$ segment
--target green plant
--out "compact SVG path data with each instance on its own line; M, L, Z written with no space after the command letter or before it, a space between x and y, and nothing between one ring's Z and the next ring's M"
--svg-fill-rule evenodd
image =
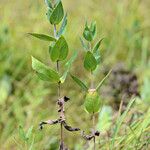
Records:
M81 129L77 128L73 128L66 123L65 113L65 103L70 99L66 96L62 96L61 91L62 84L65 82L68 73L72 63L76 57L78 53L74 53L72 57L67 61L64 67L65 70L63 74L61 74L60 65L61 62L67 59L68 54L69 50L67 41L66 40L63 35L64 32L67 24L67 15L64 15L64 11L63 6L61 0L57 0L53 2L50 0L45 0L45 2L47 6L47 18L51 25L53 25L54 29L54 36L44 35L46 34L28 33L32 36L42 40L50 42L49 48L49 52L50 58L52 62L56 63L56 69L54 69L46 65L34 57L32 57L32 67L35 71L38 77L42 80L47 81L51 83L57 84L57 90L58 90L57 94L58 100L57 99L57 104L59 108L58 113L59 111L59 118L55 120L41 121L40 125L41 130L45 124L53 125L51 124L60 124L60 148L58 149L63 150L65 149L64 142L64 133L63 128L64 128L69 131L78 131ZM59 24L61 23L60 29L57 32L57 25Z
M99 131L96 131L95 113L99 112L99 111L102 106L102 101L100 96L98 93L98 91L101 86L105 80L109 75L111 72L110 70L108 73L96 87L94 81L95 77L95 73L94 71L96 70L100 63L100 53L99 48L103 39L104 38L100 39L93 47L93 42L96 36L96 22L92 22L90 26L89 27L86 21L85 27L83 32L83 36L86 41L86 42L80 38L83 48L86 50L83 64L85 69L89 72L90 76L90 86L88 87L85 83L75 76L73 75L71 75L72 79L84 90L86 94L85 95L84 107L86 112L88 112L91 116L92 114L93 129L91 134L89 135L85 135L83 130L82 134L83 138L87 140L89 140L93 139L93 149L95 150L96 148L96 136L99 136Z
M27 131L26 133L21 125L20 127L19 125L19 129L18 133L19 131L19 136L22 141L24 142L23 145L17 145L21 148L19 149L25 149L32 150L34 141L34 137L35 138L32 134L33 130L33 126L30 127ZM17 144L17 141L16 142Z

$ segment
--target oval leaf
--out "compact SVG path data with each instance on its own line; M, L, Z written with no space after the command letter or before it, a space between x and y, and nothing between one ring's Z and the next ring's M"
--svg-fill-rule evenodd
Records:
M28 34L33 36L39 39L46 41L55 41L57 40L53 37L43 34L32 33L28 33Z
M92 22L89 28L88 24L87 26L87 22L86 22L83 34L83 36L87 41L91 41L95 38L96 34L96 22Z
M94 71L95 70L97 66L97 62L95 58L91 52L89 50L86 54L84 62L84 68L89 71Z
M61 1L60 1L53 10L50 17L50 23L53 24L59 24L63 18L64 14L63 6Z
M62 35L51 49L50 52L50 56L52 61L59 61L57 60L61 61L65 59L67 57L68 53L68 45L64 37Z
M32 57L32 65L33 71L34 69L37 73L37 74L41 80L52 82L56 82L55 83L59 82L60 76L59 78L59 74L55 71L51 69L44 64L38 60L36 58Z
M96 91L94 90L96 89L90 89L87 94L85 99L84 106L87 112L93 114L91 113L95 113L99 111L101 104L100 97Z
M86 85L78 78L70 74L73 80L85 91L89 90L88 89Z
M90 27L86 26L83 33L83 37L88 41L92 41L93 39L92 33L89 28Z

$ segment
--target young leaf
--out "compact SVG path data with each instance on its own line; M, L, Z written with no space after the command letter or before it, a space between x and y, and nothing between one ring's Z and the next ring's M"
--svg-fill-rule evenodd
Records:
M87 92L88 91L88 87L78 78L70 74L72 78L83 90Z
M59 1L59 2L53 10L50 17L50 22L51 24L55 24L55 25L60 23L63 18L64 14L63 6L61 1Z
M83 33L83 37L88 41L92 41L93 40L93 36L91 30L90 32L90 28L86 25Z
M96 90L100 90L99 89L102 85L104 82L108 77L111 73L112 72L112 68L108 73L100 82L96 88Z
M27 33L39 39L46 41L55 41L57 40L53 37L43 34L31 33Z
M100 57L101 59L100 52L98 50L95 54L94 52L93 55L95 58L97 62L98 65L100 62Z
M32 65L33 71L34 69L37 73L37 74L41 80L52 82L56 82L55 83L59 82L60 76L59 78L59 74L55 71L51 69L44 64L40 62L40 61L33 57L32 58Z
M100 39L94 47L93 49L93 53L96 53L98 50L102 41L104 38L103 38L101 39Z
M25 133L22 127L23 126L19 126L19 135L22 140L26 141L26 138Z
M93 39L95 38L96 34L96 22L95 21L91 23L90 29L92 33Z
M83 36L86 40L90 42L95 38L96 34L96 22L92 22L90 28L87 24L87 22L86 22L83 34Z
M89 71L94 71L95 70L97 66L97 62L94 56L93 55L89 50L86 54L84 61L84 68Z
M101 41L97 41L99 42L94 46L93 50L93 54L96 60L97 60L97 64L101 63L100 62L100 54L99 47L103 39L99 40Z
M63 19L61 26L57 34L57 37L59 37L63 34L64 34L67 24L67 14L66 14Z
M52 61L59 61L57 60L61 61L65 59L66 59L66 58L68 54L68 45L64 37L62 35L51 49L50 52L50 56Z

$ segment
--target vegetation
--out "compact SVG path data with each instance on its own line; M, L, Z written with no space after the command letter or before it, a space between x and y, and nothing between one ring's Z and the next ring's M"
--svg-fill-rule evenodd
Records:
M104 83L96 94L96 98L100 96L101 106L100 112L94 115L95 121L95 130L100 131L100 135L96 140L96 149L144 149L148 150L150 147L150 139L149 135L150 129L150 110L149 106L150 102L150 94L149 90L150 84L150 58L149 42L150 38L149 29L149 7L150 3L146 0L142 1L137 0L129 1L113 1L115 0L103 1L96 0L90 1L63 1L67 15L62 11L62 16L53 18L51 12L47 13L43 1L12 1L0 0L0 18L1 22L0 27L0 115L0 149L28 149L32 150L37 149L41 149L52 150L59 149L60 129L60 125L45 126L42 131L38 129L39 122L45 120L58 118L58 113L56 110L56 100L65 96L69 97L70 101L65 104L65 114L66 122L83 130L87 133L91 134L90 130L93 126L89 114L85 112L85 107L90 113L94 111L86 105L85 100L89 101L90 93L83 94L83 90L89 89L88 85L94 88L102 83L103 79L107 78ZM73 133L65 131L63 138L65 145L70 149L78 150L87 149L93 149L93 142L86 141L81 137L80 132ZM96 19L97 27L97 37L91 35L87 37L87 33L90 27L89 23ZM98 68L95 61L89 50L94 47L94 42L97 46L101 43L97 54L93 55L101 62ZM57 41L69 46L65 46L65 54L61 55L60 51L57 52L57 56L53 54L52 50L57 49ZM32 67L37 72L41 79L50 81L48 82L42 82L33 72L31 65L31 54L33 59ZM123 63L125 67L119 71L114 69L117 63ZM61 78L61 85L61 97L55 93ZM94 84L91 84L91 69L94 70ZM136 82L136 92L130 92L131 86ZM120 81L127 84L129 91L124 90ZM92 65L85 62L84 58L92 59ZM54 32L54 25L50 26L50 24L57 24L57 36ZM55 68L58 60L59 58L59 75ZM61 26L63 23L67 32L61 32ZM42 41L30 37L32 36L28 34L29 31L32 35L38 38L42 38ZM104 94L111 87L116 87L108 94ZM72 78L83 88L82 92L75 83ZM44 13L51 18L47 22ZM69 71L71 76L64 77ZM50 42L50 54L47 50ZM51 76L42 76L46 72ZM137 93L136 97L128 93ZM46 35L40 34L32 34L35 33L47 33ZM136 80L131 78L132 75L136 76ZM124 93L129 95L124 99ZM106 76L112 68L112 72ZM82 84L83 80L88 82ZM87 135L82 134L83 137L87 137ZM99 37L103 38L102 43ZM116 84L111 84L114 80ZM49 11L49 3L47 3ZM83 26L87 20L85 27ZM84 33L83 37L79 37ZM132 85L128 83L132 81ZM51 82L56 84L49 84Z

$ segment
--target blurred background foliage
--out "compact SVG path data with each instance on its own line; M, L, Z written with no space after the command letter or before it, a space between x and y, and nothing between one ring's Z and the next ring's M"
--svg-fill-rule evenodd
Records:
M101 136L97 141L99 148L106 150L111 148L118 149L150 149L150 138L149 136L150 128L150 50L149 46L150 36L150 0L144 0L77 0L73 1L63 0L64 7L68 14L68 24L65 36L69 44L70 52L69 56L75 51L79 51L78 56L73 65L71 72L88 82L89 76L81 64L83 57L83 52L79 37L82 35L84 25L86 20L89 22L96 20L98 30L97 37L104 39L100 49L101 53L101 66L96 73L97 77L95 83L101 80L107 71L111 68L116 68L119 64L123 63L123 67L118 71L114 70L113 73L100 91L104 105L103 109L97 117L98 122L97 127L101 132ZM57 149L59 133L59 126L54 126L46 127L41 131L38 130L38 125L41 120L53 119L57 117L56 104L56 86L39 80L35 75L31 68L31 55L35 56L47 64L52 65L49 58L48 51L48 43L33 39L26 34L27 32L48 33L53 34L53 28L46 19L46 7L43 0L0 0L0 150L35 149L53 150ZM66 106L66 114L68 122L74 126L80 127L86 131L89 131L91 124L91 120L82 108L84 95L68 76L68 80L62 91L63 94L68 96L72 99ZM114 107L119 102L119 106L124 93L123 85L127 85L127 90L132 86L130 78L126 77L126 73L130 76L136 76L136 88L137 94L130 92L124 92L129 96L125 97L125 106L123 102L123 110L127 110L128 103L133 93L137 96L133 106L125 113L118 111L118 107ZM78 150L85 148L85 141L80 138L80 133L74 134L65 132L65 142L71 149ZM119 91L112 92L112 91L119 87ZM111 85L114 80L117 85ZM109 92L111 90L111 94L105 94ZM120 71L119 75L115 73Z

